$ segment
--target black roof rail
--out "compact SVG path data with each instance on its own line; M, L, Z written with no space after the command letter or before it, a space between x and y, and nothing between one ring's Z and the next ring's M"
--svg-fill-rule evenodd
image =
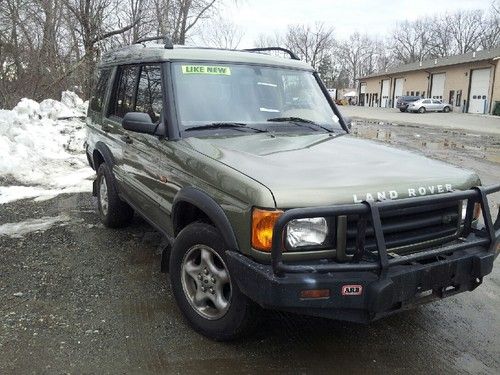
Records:
M173 49L173 44L171 40L168 35L164 35L166 36L147 37L138 39L134 44L136 44L143 43L148 41L163 40L165 49Z
M294 60L300 60L300 59L295 53L288 49L281 47L261 47L259 48L255 48L243 49L243 51L251 52L255 52L274 51L281 51L286 53Z

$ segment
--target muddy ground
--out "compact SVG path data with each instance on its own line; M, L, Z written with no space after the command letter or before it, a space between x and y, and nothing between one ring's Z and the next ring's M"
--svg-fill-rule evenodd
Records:
M48 374L71 373L212 373L216 374L251 373L451 373L498 374L500 370L500 323L499 310L500 264L476 291L459 295L366 325L361 325L279 313L268 313L263 324L253 337L234 343L215 343L193 332L183 320L174 302L166 275L159 272L162 240L159 234L138 217L128 229L110 230L100 224L94 211L95 202L90 194L63 195L44 202L20 201L0 206L0 225L35 218L61 216L61 220L45 231L28 233L19 238L0 235L0 374L44 373ZM499 182L500 178L500 138L416 127L401 127L365 123L354 125L354 135L375 139L476 170L485 183Z

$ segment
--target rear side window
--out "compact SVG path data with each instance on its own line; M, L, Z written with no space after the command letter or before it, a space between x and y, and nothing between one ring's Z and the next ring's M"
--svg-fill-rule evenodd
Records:
M161 70L159 65L152 65L150 66L142 66L140 74L137 92L135 107L135 112L143 112L149 114L153 122L155 123L159 121L162 108L162 98L161 75Z
M109 115L123 118L125 114L134 110L134 96L136 89L136 80L138 72L138 66L126 66L119 68L117 79L118 80L114 90L114 94L111 102Z
M90 108L92 111L101 112L103 107L107 88L108 83L110 75L110 69L103 69L105 70L100 70L98 75L97 82L90 103Z

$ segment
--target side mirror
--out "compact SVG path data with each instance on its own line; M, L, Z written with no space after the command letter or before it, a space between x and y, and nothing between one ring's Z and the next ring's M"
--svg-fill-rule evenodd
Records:
M124 129L139 133L154 134L156 129L156 125L152 122L151 118L147 113L139 112L128 112L124 117L122 121L122 125Z
M352 120L351 118L347 116L343 116L344 121L349 130L352 128Z

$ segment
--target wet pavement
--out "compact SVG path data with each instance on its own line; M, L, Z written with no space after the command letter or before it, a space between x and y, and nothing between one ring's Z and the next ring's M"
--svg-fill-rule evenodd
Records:
M500 136L500 116L474 114L460 113L455 107L454 112L447 113L439 112L428 112L423 114L417 113L400 112L399 109L393 108L365 107L361 106L341 106L340 109L342 113L352 118L375 122L385 122L399 125L403 124L408 125L423 125L433 127L439 129L446 129L450 130L457 129L461 129L470 132Z
M89 194L61 195L45 202L19 201L0 206L0 225L45 217L52 217L53 226L15 238L0 234L0 374L57 373L196 373L200 374L267 373L447 373L498 374L500 370L500 294L500 264L476 291L452 297L366 325L355 324L273 312L268 312L259 330L247 339L231 343L213 342L193 332L183 320L176 306L165 274L159 273L162 237L138 217L127 229L113 230L102 227L95 213L95 201ZM354 135L388 143L477 171L485 184L500 181L500 138L415 127L365 124L356 124L353 129Z

